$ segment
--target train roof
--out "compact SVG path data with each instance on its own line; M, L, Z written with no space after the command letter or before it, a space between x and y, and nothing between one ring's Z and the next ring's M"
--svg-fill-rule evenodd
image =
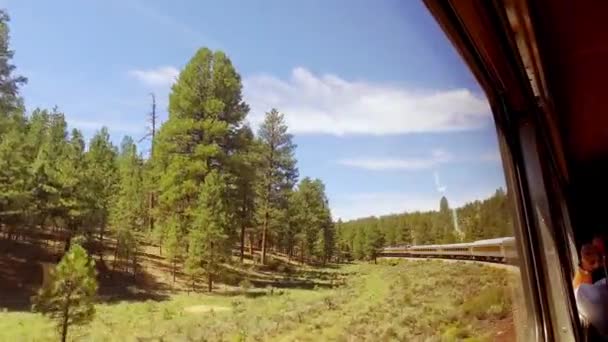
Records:
M438 244L435 244L431 245L421 245L411 246L410 249L414 249L433 248L437 248L443 246L443 245Z
M499 244L507 242L511 242L515 239L512 237L503 237L501 238L497 238L481 240L475 241L470 244L478 246L481 245L492 245Z
M471 245L472 244L468 242L466 243L459 243L449 244L441 245L442 247L447 248L454 248L463 247L467 247Z
M502 237L498 238L479 240L472 242L461 243L447 244L441 244L419 245L405 245L393 246L385 247L384 250L389 250L407 248L414 250L420 249L437 248L453 248L475 246L479 246L494 245L506 243L510 243L514 242L514 237Z

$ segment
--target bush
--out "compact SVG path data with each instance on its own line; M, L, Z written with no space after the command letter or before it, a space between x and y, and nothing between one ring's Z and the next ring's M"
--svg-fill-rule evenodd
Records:
M162 311L162 319L165 320L171 320L174 316L174 312L168 308L166 306Z
M473 316L481 320L489 317L504 318L510 309L510 302L511 298L504 287L489 287L482 290L479 294L463 303L462 308L463 312L467 315Z
M270 258L267 259L267 260L265 269L269 271L275 272L278 271L279 267L281 266L281 262L278 260Z
M498 305L493 305L487 310L487 314L490 316L495 317L499 319L505 318L507 315L509 311L505 305L500 304Z
M467 328L456 326L452 326L447 329L444 332L441 336L441 341L444 342L460 341L461 340L470 337L470 332Z
M233 311L235 314L241 313L245 311L244 304L241 300L233 300L231 303Z
M253 286L253 285L249 279L244 279L239 282L239 286L241 289L241 291L245 293L249 291Z

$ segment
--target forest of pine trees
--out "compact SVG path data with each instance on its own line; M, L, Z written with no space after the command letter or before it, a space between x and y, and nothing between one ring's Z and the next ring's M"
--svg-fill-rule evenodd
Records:
M67 125L66 116L59 108L26 110L18 88L27 81L24 77L14 75L15 67L11 64L12 52L9 48L8 16L2 11L0 18L0 92L0 231L5 240L25 240L54 247L60 256L70 249L71 241L78 236L87 251L106 267L136 273L138 251L144 242L156 246L160 254L171 263L174 275L177 269L195 281L205 281L211 289L221 264L228 261L233 253L239 253L241 261L247 248L261 251L260 263L266 263L267 253L281 253L303 262L321 264L327 262L334 253L334 227L323 182L318 179L303 178L300 183L293 140L280 110L269 108L257 134L245 123L250 107L243 101L241 77L225 53L204 48L199 49L180 73L169 94L168 118L152 138L150 156L144 156L132 137L124 137L120 146L114 146L107 129L101 127L87 143L82 132ZM104 261L104 251L110 250L114 257Z
M152 244L171 265L173 276L178 270L195 282L205 280L210 290L222 264L229 261L235 252L243 260L246 251L260 251L259 263L266 264L268 253L279 253L303 263L321 264L347 256L358 259L374 259L378 250L385 245L447 243L510 235L510 218L505 190L499 189L489 199L469 203L455 210L450 209L446 197L442 198L438 211L408 213L358 219L347 222L333 222L323 182L318 179L300 178L295 155L296 148L283 115L278 109L269 108L257 132L253 132L246 121L250 106L243 100L241 77L225 53L204 48L199 49L180 73L169 94L168 118L151 138L151 154L144 157L132 137L124 137L119 147L114 145L106 128L101 127L87 143L81 131L67 128L66 115L59 108L26 110L18 89L28 80L15 74L9 42L8 15L0 11L0 102L0 233L5 240L27 240L47 245L50 240L61 255L70 249L72 239L79 235L88 254L96 256L100 264L136 274L138 262L137 256L143 242ZM104 250L111 250L114 257L104 261ZM458 230L454 229L454 211L457 215Z
M408 244L416 245L427 244L440 244L462 242L467 242L490 238L512 236L512 226L511 211L506 192L500 187L492 196L484 200L477 200L466 204L454 210L450 208L446 197L441 198L438 211L416 212L364 218L343 222L339 220L335 223L336 245L340 256L344 258L363 259L373 259L377 251L380 247Z

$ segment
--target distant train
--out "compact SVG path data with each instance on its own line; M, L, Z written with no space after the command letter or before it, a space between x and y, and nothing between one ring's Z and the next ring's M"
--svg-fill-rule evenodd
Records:
M512 264L516 264L517 256L515 242L513 237L504 237L477 241L466 243L447 244L423 245L406 245L386 247L380 251L379 256L390 257L415 257L438 258L468 259L473 260L479 260Z

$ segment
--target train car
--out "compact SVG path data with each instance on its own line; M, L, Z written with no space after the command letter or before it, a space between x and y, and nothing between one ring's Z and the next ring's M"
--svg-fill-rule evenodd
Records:
M503 249L503 260L505 263L512 264L517 264L518 260L518 254L515 243L515 238L513 237L508 237L510 238L505 238L502 245Z
M441 245L436 244L434 245L425 245L411 246L411 247L407 249L408 254L415 257L415 256L436 257L440 256L442 255L441 250Z
M471 243L458 243L454 244L448 244L442 246L443 255L450 257L463 258L468 258L472 256L471 249Z
M406 245L385 247L380 253L381 256L394 257L430 257L439 258L470 259L483 261L502 262L515 264L517 260L517 252L515 246L515 241L513 237L498 238L481 240L468 243L421 245L410 246Z
M471 253L474 259L484 260L499 261L503 261L504 259L503 243L504 243L506 238L493 238L495 239L479 240L471 243Z

